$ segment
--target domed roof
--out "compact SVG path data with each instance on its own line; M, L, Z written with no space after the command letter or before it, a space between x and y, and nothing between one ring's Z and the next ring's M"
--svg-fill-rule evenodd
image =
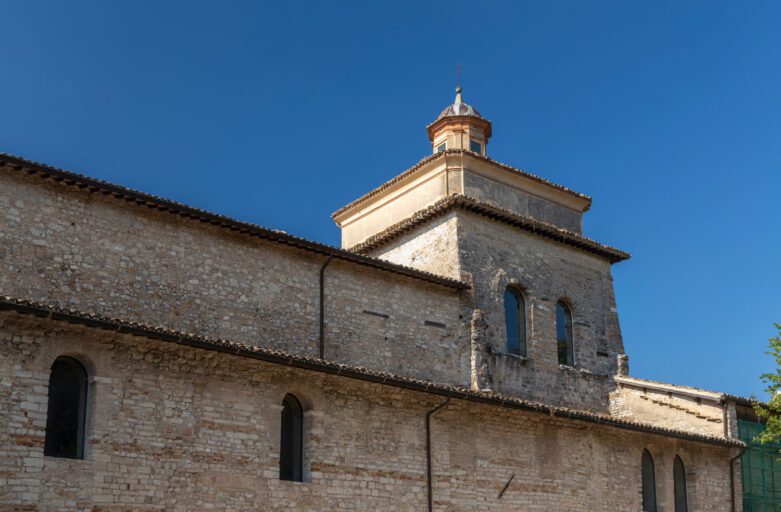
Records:
M482 118L482 116L477 109L463 102L461 94L462 89L459 85L456 89L456 95L454 103L448 106L441 112L437 118L437 120L447 117L458 116L472 116Z

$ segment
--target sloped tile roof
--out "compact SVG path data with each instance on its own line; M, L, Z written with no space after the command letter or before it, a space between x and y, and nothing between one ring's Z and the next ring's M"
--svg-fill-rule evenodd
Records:
M579 249L605 258L614 263L630 258L629 254L613 247L597 242L581 235L529 217L520 215L505 209L494 206L460 194L454 194L440 200L428 207L370 237L348 249L357 253L368 253L399 237L420 225L453 209L459 209L485 216L535 234Z
M640 432L725 447L743 447L743 443L738 440L699 434L632 421L587 411L555 406L488 391L474 391L468 388L397 375L392 373L354 366L317 358L313 356L302 355L220 339L196 335L162 327L149 326L117 318L113 318L61 308L56 306L7 296L0 296L0 311L4 310L116 332L213 351L324 373L473 402L543 414L552 417L598 424L610 428Z
M456 289L468 289L468 285L460 281L378 259L361 255L331 246L288 234L283 231L270 229L190 206L157 196L145 193L97 179L4 153L0 153L0 168L12 169L79 188L109 196L150 208L154 208L251 236L362 265Z
M355 200L339 209L332 214L333 219L348 210L363 203L414 173L422 167L431 162L438 159L444 158L448 155L467 155L496 165L512 173L517 174L535 182L549 186L563 192L584 200L590 203L592 198L568 188L557 184L544 178L535 175L492 159L484 155L472 151L456 149L451 149L433 154L423 159L408 169Z

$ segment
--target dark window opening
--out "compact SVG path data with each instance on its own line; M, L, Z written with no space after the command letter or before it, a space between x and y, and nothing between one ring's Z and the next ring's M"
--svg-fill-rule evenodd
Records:
M481 143L478 142L473 140L470 140L470 150L477 153L482 153L482 147Z
M44 455L54 457L78 459L84 458L84 443L88 378L84 367L75 359L68 357L60 357L55 360L51 368L48 391L48 400L44 450Z
M518 290L512 287L507 287L504 294L504 301L506 332L507 348L508 353L527 357L526 335L525 301L522 293Z
M303 409L297 398L288 393L283 400L283 408L281 418L280 468L279 479L299 482L303 481Z
M443 143L438 146L437 147L437 153L442 152L444 152L446 149L446 143L443 142Z
M686 483L685 468L683 462L680 457L676 455L674 462L673 472L674 474L674 488L675 512L688 512Z
M570 310L566 304L559 300L556 306L557 347L559 364L563 365L574 366L574 353L572 327L572 316Z
M653 460L648 450L643 450L642 461L642 508L643 512L657 512L654 464Z

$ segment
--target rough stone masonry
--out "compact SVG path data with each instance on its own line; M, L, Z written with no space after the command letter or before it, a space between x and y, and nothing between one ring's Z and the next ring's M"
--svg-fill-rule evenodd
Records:
M729 461L739 453L734 406L724 394L629 377L612 283L611 266L629 255L583 236L582 218L592 199L486 157L490 126L471 106L466 111L459 97L429 128L434 154L334 214L344 233L344 248L327 246L12 156L0 157L0 510L359 510L440 511L641 511L644 496L641 460L645 449L653 456L657 511L680 511L673 471L676 456L685 463L686 507L691 511L741 510L738 468ZM63 355L76 359L88 373L82 459L44 456L52 364ZM282 401L291 393L303 406L302 482L280 480ZM524 357L508 351L505 289L522 292ZM571 313L572 362L563 365L557 357L560 301Z

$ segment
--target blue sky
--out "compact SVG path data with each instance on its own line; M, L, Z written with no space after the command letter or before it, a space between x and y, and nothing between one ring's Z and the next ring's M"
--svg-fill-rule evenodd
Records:
M778 206L781 189L781 2L651 1L647 2L403 2L90 2L0 1L3 20L0 150L51 164L334 245L340 239L329 213L430 154L424 128L453 97L456 63L463 65L464 98L494 122L490 156L593 196L594 203L584 222L587 235L631 252L634 258L613 268L625 344L633 375L746 395L763 393L758 374L773 367L765 352L774 322L781 322L781 211Z

